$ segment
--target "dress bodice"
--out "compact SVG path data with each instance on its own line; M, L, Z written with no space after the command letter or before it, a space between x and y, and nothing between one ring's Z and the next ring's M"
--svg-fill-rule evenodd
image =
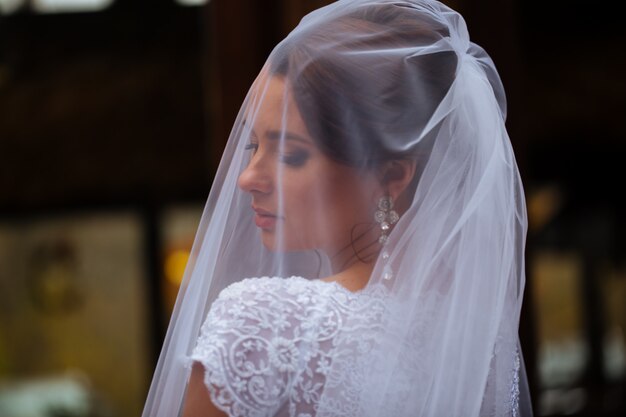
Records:
M222 291L210 309L191 359L205 366L205 383L210 392L213 403L231 416L277 416L306 417L327 414L318 409L320 395L339 390L342 398L358 397L358 382L365 376L357 373L366 371L363 366L354 366L359 353L365 353L374 342L384 309L385 289L374 287L356 293L350 292L338 284L296 277L286 278L247 278L231 285ZM356 410L341 409L349 406L350 400L333 406L332 415L355 415Z

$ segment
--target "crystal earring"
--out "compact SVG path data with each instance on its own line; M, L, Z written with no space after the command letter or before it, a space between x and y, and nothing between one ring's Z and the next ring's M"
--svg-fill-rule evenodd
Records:
M392 226L399 220L399 215L393 208L393 200L389 195L384 197L381 197L378 203L378 209L375 213L375 220L379 225L381 230L381 234L378 240L383 247L381 255L385 263L383 270L383 277L386 281L394 277L390 266L386 263L389 258L389 254L385 248L388 241L388 235Z
M380 197L378 204L378 209L375 213L375 221L379 224L381 231L381 235L378 240L381 245L386 245L388 238L388 234L390 230L392 225L396 223L399 219L399 215L393 208L393 202L390 196Z

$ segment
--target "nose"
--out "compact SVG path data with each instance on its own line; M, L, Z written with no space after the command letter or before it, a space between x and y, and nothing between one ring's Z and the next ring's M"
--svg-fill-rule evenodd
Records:
M270 194L273 188L271 170L257 154L252 159L248 165L240 175L238 179L238 184L239 188L246 192L253 193Z

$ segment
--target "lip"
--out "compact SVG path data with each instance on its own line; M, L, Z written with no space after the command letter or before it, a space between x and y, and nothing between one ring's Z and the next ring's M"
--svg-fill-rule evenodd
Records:
M269 230L274 228L279 217L273 214L272 212L253 206L253 210L255 214L254 220L257 227L265 230Z
M253 211L258 215L264 216L268 216L277 217L276 215L269 211L261 208L260 207L252 206Z

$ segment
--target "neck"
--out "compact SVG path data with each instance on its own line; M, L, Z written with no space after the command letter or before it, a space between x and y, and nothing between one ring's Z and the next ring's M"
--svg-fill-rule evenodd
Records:
M349 265L333 275L323 279L324 281L333 282L333 281L338 283L350 291L357 291L363 288L368 282L374 267L375 261L375 257L366 261L362 261L357 259Z
M342 247L327 251L329 253L333 275L324 279L327 281L336 281L348 289L354 291L363 288L368 282L370 277L380 250L380 245L378 242L378 230L370 224L364 223L362 227L353 229L349 241L350 243Z

